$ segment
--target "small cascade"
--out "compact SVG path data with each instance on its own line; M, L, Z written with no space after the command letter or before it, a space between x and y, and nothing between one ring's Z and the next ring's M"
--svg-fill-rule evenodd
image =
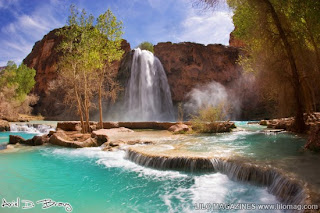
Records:
M55 131L55 129L53 126L42 124L32 124L28 123L16 124L12 123L11 125L10 123L10 131L13 132L22 132L38 134L40 135L47 134L51 131Z
M134 121L170 121L174 119L174 113L170 89L165 71L159 59L153 55L154 54L149 51L138 48L134 50L131 68L131 74L125 93L125 97L124 112L121 120Z
M195 172L219 172L228 176L231 180L250 183L256 185L268 187L268 192L276 196L283 204L297 205L300 204L306 204L309 192L302 183L284 174L279 170L271 168L235 160L228 160L216 158L192 157L179 157L157 156L149 155L135 151L128 148L126 158L140 165L153 168L166 170L167 169L188 171Z

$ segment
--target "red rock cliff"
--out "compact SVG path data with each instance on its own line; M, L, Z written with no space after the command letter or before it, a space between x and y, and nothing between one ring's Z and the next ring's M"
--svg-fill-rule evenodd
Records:
M214 81L219 82L229 88L234 89L236 85L239 96L249 93L241 92L243 87L246 83L239 84L237 80L241 79L242 75L242 69L238 66L236 62L240 53L239 48L215 44L205 45L187 42L175 44L168 42L166 43L160 43L154 46L155 55L159 58L162 63L167 74L169 84L171 88L172 96L174 102L179 102L184 101L188 92L197 85L203 85ZM35 113L40 113L45 116L59 118L59 116L66 119L63 114L70 114L65 107L61 106L62 94L48 94L48 86L49 82L56 79L58 75L57 70L57 63L59 59L59 53L54 50L59 44L61 38L55 35L57 30L54 30L49 33L40 41L35 44L32 51L23 62L28 66L36 69L36 84L33 91L40 96L40 100L36 108ZM123 59L114 63L113 66L118 72L118 79L124 87L130 75L131 60L132 56L130 50L130 44L123 40L122 47L126 52ZM245 100L250 100L247 96ZM251 93L249 88L248 92Z
M45 95L46 90L47 92L49 82L57 78L57 63L59 59L59 54L56 50L56 47L61 43L61 37L56 35L56 32L60 29L56 29L51 31L46 35L45 35L41 41L36 42L30 54L24 59L23 63L27 65L27 66L36 70L36 75L35 77L36 83L35 87L33 91L37 94L41 96ZM124 39L122 43L122 48L125 52L129 52L131 48L129 43ZM120 62L114 62L114 68L118 70Z
M169 42L164 43L160 43L154 46L154 53L161 61L167 73L168 81L171 89L173 101L178 102L183 101L187 93L196 86L206 84L215 81L220 83L226 86L235 80L240 78L241 74L241 70L236 62L239 55L239 51L237 48L216 44L211 44L206 46L201 44L187 42L175 44Z

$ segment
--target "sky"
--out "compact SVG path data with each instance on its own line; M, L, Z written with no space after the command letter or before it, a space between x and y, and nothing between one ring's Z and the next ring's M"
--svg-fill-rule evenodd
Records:
M75 4L79 9L84 9L89 13L96 17L100 14L104 13L109 7L117 18L123 22L124 30L123 38L129 42L133 49L142 42L147 41L155 44L170 41L174 43L191 41L204 44L217 43L228 45L229 35L234 28L232 21L232 12L225 3L214 10L201 7L195 5L196 0L0 0L0 66L5 66L10 59L19 64L31 51L35 42L40 40L49 32L54 29L65 25L69 14L69 8L71 4Z

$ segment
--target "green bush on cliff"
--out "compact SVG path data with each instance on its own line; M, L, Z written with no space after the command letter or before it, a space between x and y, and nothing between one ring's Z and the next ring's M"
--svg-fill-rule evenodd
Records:
M154 53L154 47L152 43L145 41L146 42L142 42L138 47L142 50L147 50L153 53Z

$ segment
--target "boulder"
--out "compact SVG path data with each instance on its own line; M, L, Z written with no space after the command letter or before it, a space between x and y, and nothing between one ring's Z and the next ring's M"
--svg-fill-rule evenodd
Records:
M97 142L99 146L109 141L109 138L107 134L109 134L105 131L102 130L104 129L99 129L101 130L93 131L91 135L92 138L96 138Z
M64 131L81 131L81 126L80 122L76 121L69 121L65 122L58 122L57 125L57 129L60 129Z
M94 138L92 138L90 137L83 141L72 141L70 137L69 137L62 131L58 131L52 135L49 140L49 143L60 146L72 148L78 148L91 147L95 147L99 146L97 140Z
M4 120L0 120L0 132L5 131L10 131L10 125L8 121Z
M48 143L49 139L50 138L46 135L42 136L35 136L32 138L33 144L33 146L37 146L42 145L46 143Z
M20 136L14 135L10 135L9 138L9 144L15 144L19 143L24 145L33 146L38 146L43 145L43 144L48 142L49 138L47 135L41 136L35 136L31 139L26 140L24 139Z
M187 125L182 123L180 124L176 124L171 126L168 130L168 131L176 133L184 133L189 131L192 129Z
M20 136L16 135L9 135L9 144L11 144L24 143L26 140Z
M268 125L268 121L266 120L262 120L258 123L263 126L267 126Z

